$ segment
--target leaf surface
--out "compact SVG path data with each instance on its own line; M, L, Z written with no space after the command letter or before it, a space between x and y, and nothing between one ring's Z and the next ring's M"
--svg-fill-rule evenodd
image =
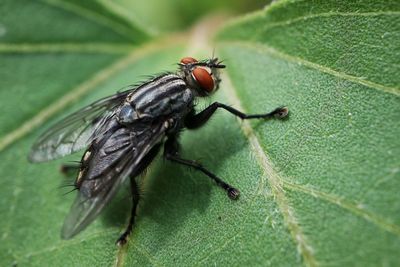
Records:
M400 145L397 137L400 125L400 82L398 74L400 15L398 2L374 1L349 1L340 6L333 1L325 1L322 5L317 1L284 1L275 4L264 11L246 17L226 27L219 35L221 53L229 62L229 72L237 99L248 113L253 113L265 106L287 105L292 113L288 122L271 129L272 125L256 123L252 124L254 134L263 152L254 145L255 153L260 155L259 164L263 166L262 159L267 160L264 170L275 178L268 177L267 191L271 190L278 202L282 213L289 210L284 219L307 265L395 265L399 262L396 253L400 245L399 187L399 167Z

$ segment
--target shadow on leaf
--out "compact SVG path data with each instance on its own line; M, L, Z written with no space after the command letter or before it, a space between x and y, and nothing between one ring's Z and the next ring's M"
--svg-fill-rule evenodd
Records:
M227 195L224 191L216 186L207 176L197 170L165 161L160 155L150 167L151 169L144 179L144 186L142 186L142 197L136 219L136 227L140 227L142 218L148 218L156 223L158 229L164 234L156 241L161 247L165 240L174 234L192 213L206 213L208 208L212 204L210 200L213 188L220 194ZM237 126L235 119L218 116L208 123L205 128L194 131L186 131L182 137L181 155L185 158L198 160L211 171L217 174L221 164L232 155L245 146L246 142ZM107 225L117 226L126 225L130 211L130 196L128 192L128 186L124 186L122 191L106 210L102 216L103 222ZM232 183L230 177L220 177L229 183Z

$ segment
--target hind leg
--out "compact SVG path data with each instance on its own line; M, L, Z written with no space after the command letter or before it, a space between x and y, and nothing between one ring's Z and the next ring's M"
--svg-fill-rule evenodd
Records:
M130 217L128 225L126 229L122 235L120 236L116 242L117 245L121 246L127 243L127 239L130 234L132 231L135 221L137 207L140 199L139 189L134 177L132 176L131 175L130 180L132 199L132 205Z

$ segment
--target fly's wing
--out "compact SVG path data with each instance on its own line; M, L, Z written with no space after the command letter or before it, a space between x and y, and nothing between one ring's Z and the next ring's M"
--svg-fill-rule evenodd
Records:
M154 146L160 143L165 134L166 128L165 123L161 122L154 125L145 125L133 126L133 128L120 128L104 135L101 141L96 139L93 145L89 148L90 154L88 161L87 167L83 170L82 183L79 189L78 194L64 223L62 231L62 238L67 239L72 237L81 231L92 222L116 193L121 185L129 175L137 173L141 168L141 161Z
M109 121L114 115L114 109L123 102L129 93L133 91L134 87L128 87L126 91L120 92L116 94L99 100L83 108L61 120L40 136L33 146L28 159L32 162L41 162L56 159L73 153L89 145L93 139L99 136L107 130Z

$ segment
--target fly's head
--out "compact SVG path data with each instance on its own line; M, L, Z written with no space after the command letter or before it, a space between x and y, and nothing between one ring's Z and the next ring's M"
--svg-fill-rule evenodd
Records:
M200 96L207 96L215 92L219 87L220 79L219 74L219 70L226 67L216 58L209 59L207 60L199 61L191 57L182 58L179 64L180 70L180 74L190 88L194 89L198 94Z

